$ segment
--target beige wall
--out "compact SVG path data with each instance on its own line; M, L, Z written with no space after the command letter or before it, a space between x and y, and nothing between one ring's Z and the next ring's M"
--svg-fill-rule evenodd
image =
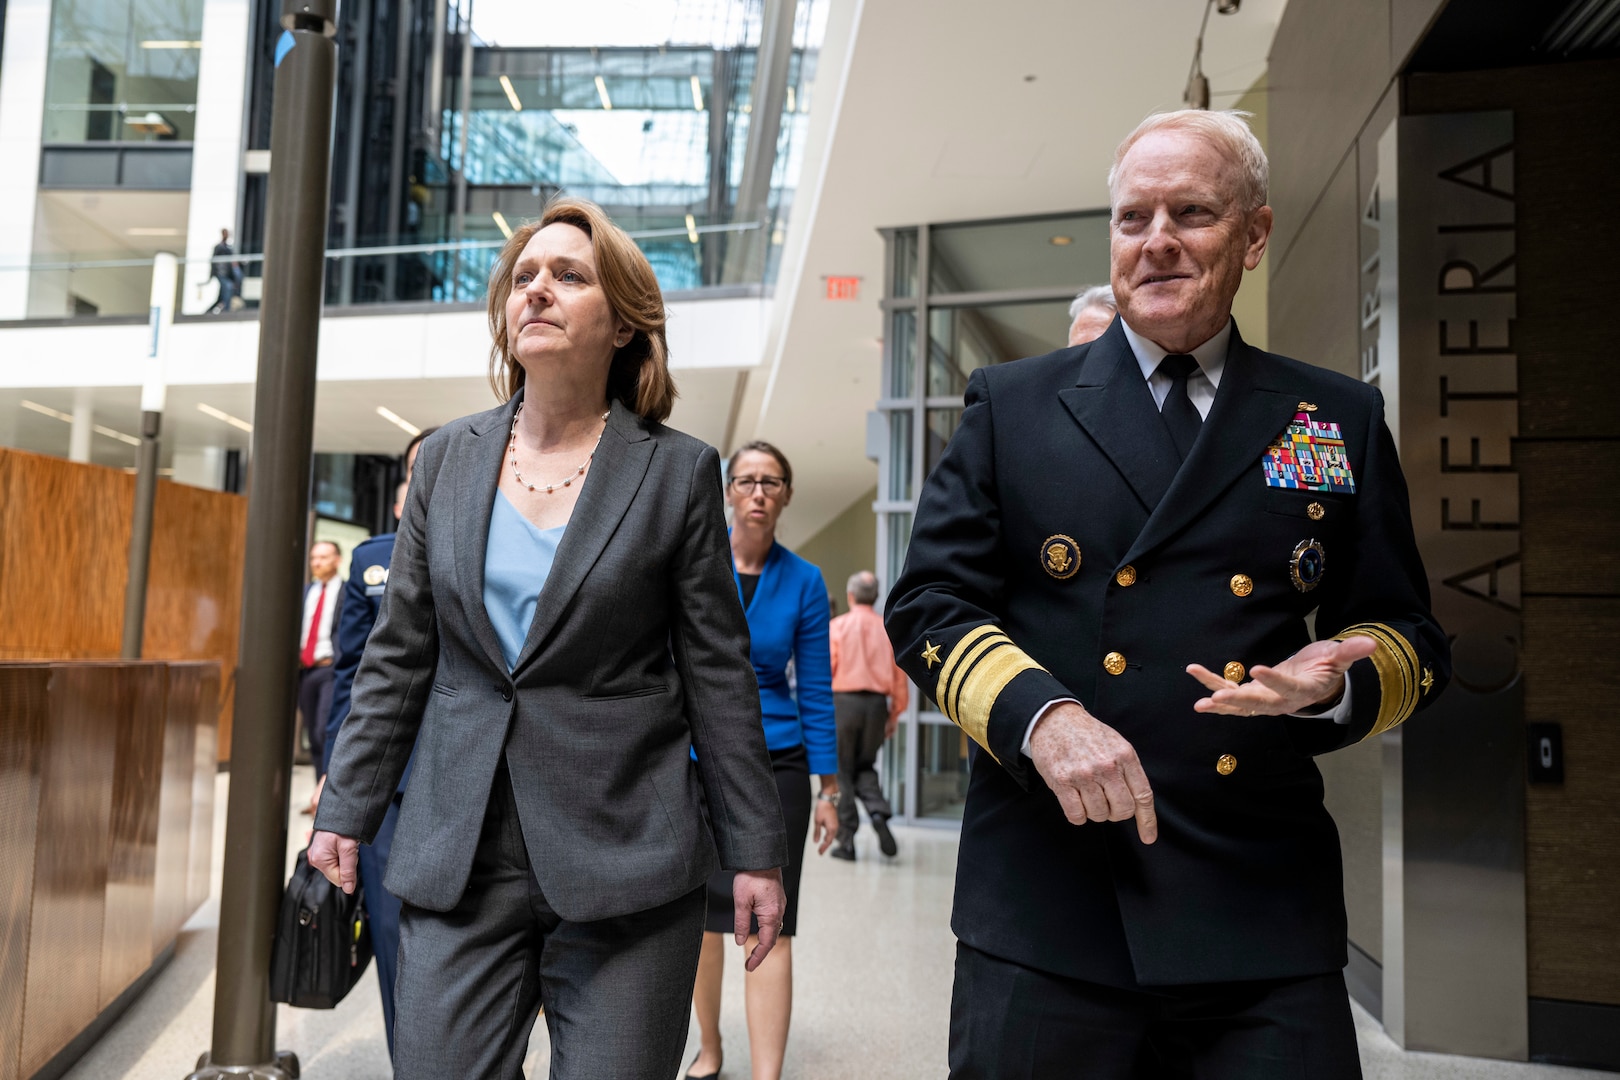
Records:
M831 595L835 597L839 612L847 610L845 587L848 577L859 570L874 568L876 557L876 520L871 507L878 495L875 487L863 493L813 537L796 549L796 553L819 567Z
M1244 340L1248 343L1262 349L1269 349L1268 309L1269 271L1270 255L1263 257L1258 267L1245 275L1233 305L1233 314ZM1267 124L1267 95L1266 76L1262 75L1243 96L1231 104L1232 108L1252 113L1249 123L1260 142L1269 151Z

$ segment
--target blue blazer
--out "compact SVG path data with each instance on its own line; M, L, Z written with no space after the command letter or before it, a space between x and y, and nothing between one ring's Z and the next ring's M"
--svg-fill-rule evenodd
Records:
M829 636L830 609L826 587L819 569L778 543L773 544L751 602L744 607L751 638L750 653L759 688L767 749L780 750L804 744L812 774L834 774L838 771L836 730L833 707ZM794 666L797 700L788 678L789 662Z

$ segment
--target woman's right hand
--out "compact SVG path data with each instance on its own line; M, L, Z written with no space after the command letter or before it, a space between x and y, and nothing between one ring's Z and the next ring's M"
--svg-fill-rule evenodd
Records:
M313 833L308 849L307 858L310 865L323 873L332 884L341 888L344 893L352 894L356 888L358 840L318 830Z

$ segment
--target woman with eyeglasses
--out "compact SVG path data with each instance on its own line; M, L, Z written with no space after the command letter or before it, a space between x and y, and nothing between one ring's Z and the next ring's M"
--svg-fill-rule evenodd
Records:
M787 828L789 861L783 872L787 901L779 940L767 961L744 977L752 1076L756 1080L776 1080L781 1075L791 1017L792 957L803 855L813 816L818 855L826 852L837 834L838 768L830 665L828 593L820 570L775 541L776 524L792 497L792 470L784 454L769 443L755 440L734 452L727 467L726 499L732 512L730 543L734 570L751 637L751 657L759 687L765 736ZM732 873L721 871L710 877L708 914L694 996L702 1044L686 1075L693 1080L718 1077L722 1064L720 1009L726 935L733 933ZM810 776L817 774L820 792L812 799Z

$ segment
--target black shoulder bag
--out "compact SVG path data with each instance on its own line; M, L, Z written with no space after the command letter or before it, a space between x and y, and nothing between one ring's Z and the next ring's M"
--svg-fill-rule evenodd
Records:
M308 863L307 848L300 854L282 900L273 950L270 976L272 1000L303 1008L330 1009L336 1006L362 976L372 957L372 947L361 887L347 895Z

